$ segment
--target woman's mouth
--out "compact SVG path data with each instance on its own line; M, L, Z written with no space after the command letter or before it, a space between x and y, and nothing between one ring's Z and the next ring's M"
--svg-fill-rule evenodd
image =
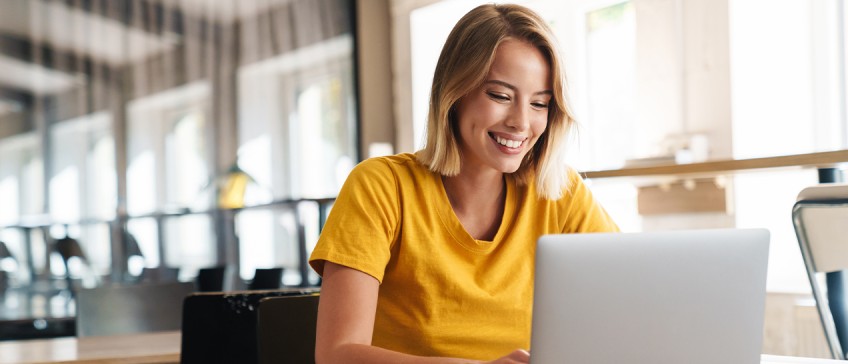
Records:
M526 138L522 140L518 140L508 139L492 133L489 133L489 136L498 144L504 147L511 149L518 149L523 145L526 140Z

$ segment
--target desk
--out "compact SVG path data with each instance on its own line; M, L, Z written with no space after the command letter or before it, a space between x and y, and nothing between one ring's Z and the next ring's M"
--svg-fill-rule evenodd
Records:
M0 363L34 363L55 362L100 364L109 363L134 364L175 364L180 362L180 352L181 336L178 331L145 334L75 338L62 338L9 342L0 342ZM768 355L762 355L761 364L836 364L845 362L825 359L798 358Z
M176 331L130 335L75 338L76 337L7 342L0 342L0 363L33 363L56 362L91 363L154 364L179 364L180 357L181 333Z
M761 364L829 364L846 363L843 361L831 360L827 359L807 358L801 358L780 356L768 355L761 355Z
M65 283L52 281L37 281L27 286L11 287L4 292L0 292L0 340L41 339L75 335L75 302L69 291L65 289Z
M613 170L587 171L580 174L588 178L631 177L658 176L691 176L695 175L714 176L718 174L740 171L779 168L810 167L820 168L832 166L848 162L848 150L838 150L840 151L822 152L782 156L734 160L723 160L686 164L677 164L636 167L627 167Z

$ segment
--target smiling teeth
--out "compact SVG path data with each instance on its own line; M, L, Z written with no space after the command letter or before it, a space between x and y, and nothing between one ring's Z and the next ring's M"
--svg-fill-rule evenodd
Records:
M509 148L518 148L522 143L522 141L510 140L502 138L498 136L495 136L495 140L500 144Z

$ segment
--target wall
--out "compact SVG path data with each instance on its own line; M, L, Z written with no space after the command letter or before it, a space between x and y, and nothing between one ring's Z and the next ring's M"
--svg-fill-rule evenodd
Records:
M357 36L357 49L360 125L360 156L363 160L369 156L369 149L373 143L388 143L392 145L394 151L399 151L396 146L394 98L392 91L393 74L392 69L392 53L390 8L389 0L363 0L356 2L357 22L356 26Z

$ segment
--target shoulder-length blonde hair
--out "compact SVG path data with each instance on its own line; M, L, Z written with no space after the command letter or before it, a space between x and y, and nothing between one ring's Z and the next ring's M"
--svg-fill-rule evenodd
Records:
M551 200L558 200L569 183L564 157L565 143L574 120L566 101L565 78L553 33L540 16L528 8L517 5L499 5L489 4L479 6L462 17L452 30L442 50L434 73L427 127L427 140L424 148L416 154L419 161L433 171L445 176L455 176L460 172L461 164L458 136L458 122L454 110L456 103L464 96L481 86L487 77L498 46L507 38L525 41L538 48L549 62L553 95L550 103L546 130L525 157L517 171L511 175L522 186L534 179L538 195Z

